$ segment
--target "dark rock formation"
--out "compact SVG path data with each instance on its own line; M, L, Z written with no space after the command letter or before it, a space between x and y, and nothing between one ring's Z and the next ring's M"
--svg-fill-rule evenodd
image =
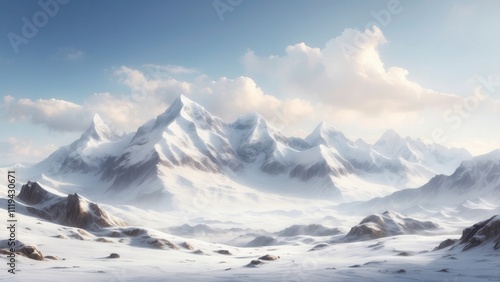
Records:
M18 198L20 199L24 202L29 205L34 205L39 203L47 199L50 195L47 191L40 186L37 182L34 182L28 181L28 183L22 186L21 192L19 193Z
M448 239L442 242L439 246L434 249L437 250L448 247L453 245L452 249L459 246L463 246L463 252L481 245L486 245L491 244L494 250L500 250L500 215L497 215L485 220L477 223L472 226L467 228L463 230L461 238L457 241L455 240Z
M245 266L250 267L255 267L259 265L265 264L265 263L259 260L253 260L247 265Z
M66 197L62 197L58 195L51 193L46 190L36 182L29 182L23 186L18 197L21 201L28 205L27 210L32 214L36 216L58 224L90 230L98 230L103 227L122 226L127 224L122 220L110 215L96 204L87 200L75 193Z
M181 245L181 247L182 247L189 250L194 250L194 248L191 244L187 242L183 242Z
M277 256L267 254L261 257L259 257L259 260L263 260L272 261L276 260L280 258L281 257Z
M227 250L218 250L214 252L224 255L233 255Z
M16 253L27 257L34 260L38 260L40 261L44 260L44 256L42 254L35 246L29 245L25 245L18 249Z
M453 245L458 241L453 239L452 239L448 239L444 241L439 244L434 250L438 250L443 249L449 247Z

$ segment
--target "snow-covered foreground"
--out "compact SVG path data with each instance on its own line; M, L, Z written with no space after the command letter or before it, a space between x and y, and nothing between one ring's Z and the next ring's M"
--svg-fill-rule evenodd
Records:
M75 239L68 236L77 228L69 228L23 216L20 216L20 229L18 235L21 241L35 244L44 255L57 256L59 260L36 261L20 256L16 278L20 281L215 281L417 281L498 281L500 266L500 254L493 251L487 246L464 252L459 250L447 251L443 250L432 251L443 239L461 237L448 235L432 236L404 235L354 243L328 244L326 247L311 251L314 245L302 243L298 240L295 244L268 247L250 248L235 247L162 234L164 238L179 246L179 250L167 249L156 249L143 245L135 245L126 240L121 244L120 238L106 237L110 242L98 242L94 236L83 235L84 240ZM262 260L263 264L249 267L250 262L267 254L279 256L275 261ZM187 242L195 249L191 250L182 247L183 242ZM219 250L228 250L231 255L215 253ZM107 258L112 253L117 253L121 258ZM4 271L2 277L8 278ZM194 250L201 250L200 255Z
M455 218L449 221L438 218L431 219L440 227L424 235L399 235L370 240L346 243L341 240L349 230L348 226L357 224L360 218L354 217L339 220L332 216L323 216L321 222L340 222L340 233L336 234L334 228L320 227L307 228L300 219L294 220L294 215L275 211L259 213L268 221L274 219L277 227L265 230L244 228L246 223L255 228L254 216L241 213L239 221L209 220L201 217L192 221L204 224L162 228L165 232L143 227L110 227L88 232L79 228L60 225L36 217L23 214L24 205L19 203L17 240L27 245L33 245L47 258L40 262L18 255L16 280L22 281L254 281L498 281L500 272L500 253L492 249L491 245L479 246L463 253L462 248L434 250L443 240L460 238L462 227L473 225L473 221ZM158 225L167 214L132 208L105 206L108 210L130 222L142 217L144 226ZM268 246L244 247L245 243L262 234L275 238ZM387 213L381 216L395 219L395 224L404 224L394 213ZM258 259L267 254L280 257L275 260ZM330 208L316 210L318 217L322 212L331 213ZM118 254L120 258L107 258L112 253ZM5 269L0 277L9 278ZM271 227L274 222L267 222L262 226ZM56 260L48 259L47 256L55 256ZM175 237L172 232L184 235ZM296 211L299 217L304 212ZM262 262L255 266L255 260ZM300 226L291 226L294 222Z

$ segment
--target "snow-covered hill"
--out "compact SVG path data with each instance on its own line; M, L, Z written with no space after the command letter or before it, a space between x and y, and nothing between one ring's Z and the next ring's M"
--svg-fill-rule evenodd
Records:
M428 231L432 231L438 229L438 225L430 221L422 221L401 215L401 214L389 211L386 211L381 214L374 214L366 217L357 225L351 228L351 229L344 239L347 242L364 240L368 240L391 236L406 234L422 234Z

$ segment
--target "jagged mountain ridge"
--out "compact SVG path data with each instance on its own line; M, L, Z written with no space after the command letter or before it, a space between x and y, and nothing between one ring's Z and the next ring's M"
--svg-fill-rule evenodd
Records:
M162 185L160 178L166 169L170 172L180 167L190 169L195 173L216 174L237 174L243 171L254 170L267 176L282 176L297 182L310 182L314 180L315 186L320 185L329 197L342 196L342 189L339 189L339 179L352 176L358 177L368 182L376 180L383 185L396 186L396 182L386 183L387 174L397 179L397 185L413 184L411 177L429 178L437 173L435 167L423 164L421 156L438 155L447 156L442 160L433 158L433 162L447 162L447 167L457 165L462 160L471 157L465 150L449 149L435 145L425 145L419 140L397 138L400 142L394 146L406 147L414 157L396 154L391 155L385 150L377 151L383 142L379 140L374 146L360 140L353 142L323 121L306 139L286 137L273 127L261 115L254 113L242 116L232 123L226 123L219 118L211 115L206 109L181 94L165 112L140 127L137 132L119 137L96 116L91 126L80 139L69 145L60 149L36 166L43 172L50 175L72 173L94 173L114 191L121 191L147 183ZM418 142L419 146L407 145ZM391 144L385 141L385 148ZM439 150L440 154L432 153Z

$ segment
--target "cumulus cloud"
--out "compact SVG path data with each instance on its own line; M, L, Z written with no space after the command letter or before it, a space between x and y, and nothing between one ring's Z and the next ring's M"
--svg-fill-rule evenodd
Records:
M265 93L250 77L241 77L231 79L223 77L217 80L206 80L198 81L197 87L193 89L192 96L194 100L198 101L210 111L226 120L235 120L239 115L251 112L257 112L273 123L281 125L287 125L292 124L313 111L311 104L308 101L300 99L279 99L271 95Z
M2 107L9 121L13 122L20 121L29 121L35 124L44 125L53 130L58 131L80 131L84 129L89 125L85 122L90 119L91 115L84 107L67 101L55 99L40 99L36 100L26 99L16 99L10 96L4 96Z
M360 114L371 117L383 115L389 113L404 113L420 111L426 108L443 109L461 99L453 94L436 92L408 79L408 71L400 67L386 67L380 57L378 48L387 41L382 32L376 26L363 32L352 29L347 29L339 36L327 42L323 49L308 46L304 43L298 43L287 47L283 56L260 56L249 50L244 56L242 60L248 72L258 78L260 82L273 85L282 92L297 98L313 99L334 109Z

